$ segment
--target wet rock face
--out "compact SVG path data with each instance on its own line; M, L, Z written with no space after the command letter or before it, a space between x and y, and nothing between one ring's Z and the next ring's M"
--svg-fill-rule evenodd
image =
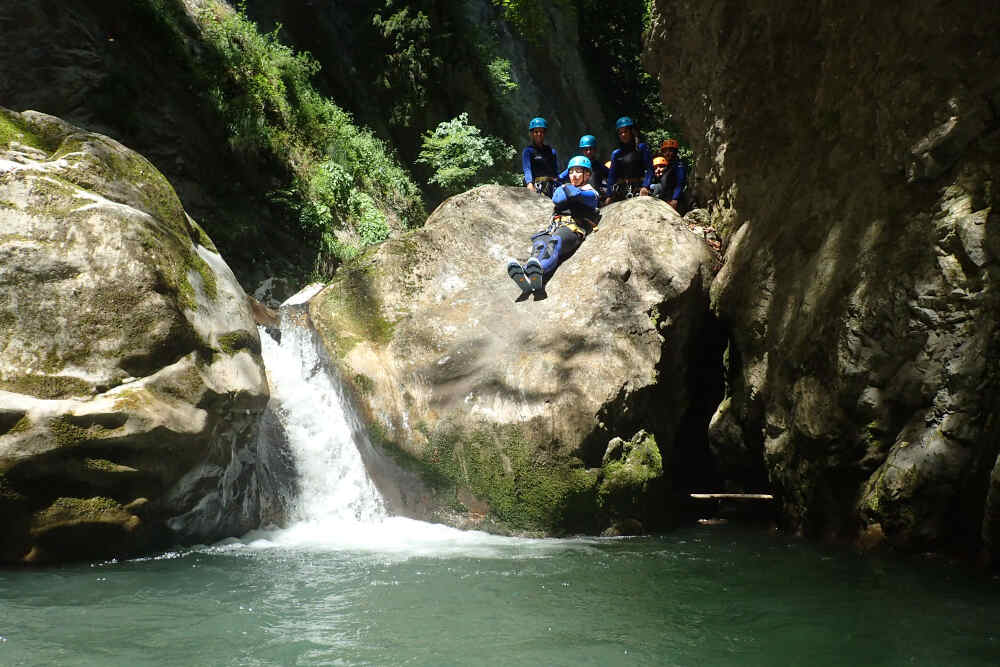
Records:
M714 259L704 241L692 233L671 208L652 198L635 199L605 208L600 226L548 282L546 300L514 301L520 291L505 275L507 257L527 258L532 234L547 224L552 202L519 188L484 186L447 200L419 231L386 243L356 266L344 270L309 305L312 319L356 389L373 434L384 445L401 450L444 489L438 502L460 507L458 524L477 512L488 529L599 530L621 517L601 502L602 458L612 437L631 438L642 426L652 433L665 455L661 470L669 467L674 436L687 406L687 365L707 316L707 291ZM646 515L635 518L646 523L657 519Z
M42 113L0 111L0 513L4 530L0 538L0 560L38 562L135 554L167 540L206 539L247 529L255 523L255 470L246 450L256 446L257 420L269 397L256 330L246 296L206 235L186 214L168 181L144 158L105 136L88 133Z
M774 4L752 11L742 3L718 0L707 2L657 2L658 16L648 37L645 65L660 74L665 102L683 124L696 151L703 193L717 198L712 219L727 235L726 264L712 286L712 306L731 330L729 393L712 422L713 450L735 475L754 456L763 458L789 525L815 535L848 535L876 524L891 543L909 548L974 548L978 541L998 543L996 477L987 501L988 484L1000 447L1000 297L1000 218L992 209L1000 143L1000 44L995 38L1000 19L985 3L921 2L901 8L852 2L831 7Z

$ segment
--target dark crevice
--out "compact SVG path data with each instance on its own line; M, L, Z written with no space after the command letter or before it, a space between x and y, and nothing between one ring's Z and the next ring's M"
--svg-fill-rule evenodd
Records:
M10 432L21 420L26 414L26 412L20 410L6 409L0 409L0 435L4 435Z

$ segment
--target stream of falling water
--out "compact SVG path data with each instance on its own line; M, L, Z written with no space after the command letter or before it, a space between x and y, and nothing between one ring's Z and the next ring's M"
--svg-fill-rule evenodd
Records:
M286 529L254 531L230 545L263 548L274 546L324 550L368 551L407 557L421 555L488 556L568 548L566 543L555 540L525 540L462 530L390 515L365 468L355 439L364 433L341 384L321 355L314 333L283 312L280 343L261 329L262 353L270 382L272 406L283 425L298 474L298 494Z
M262 351L271 387L272 400L286 433L299 472L299 493L292 519L297 522L310 524L345 523L372 524L387 517L384 504L366 471L354 440L358 425L340 384L327 372L310 330L287 322L286 318L281 330L281 344L265 332L261 333Z

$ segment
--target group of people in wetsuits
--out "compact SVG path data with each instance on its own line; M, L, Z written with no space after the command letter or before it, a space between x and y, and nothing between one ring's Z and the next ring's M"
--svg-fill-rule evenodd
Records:
M634 120L624 115L615 122L619 145L612 153L610 160L602 165L597 158L596 138L589 134L581 137L578 146L578 154L586 157L591 164L588 181L598 192L602 205L636 196L654 195L662 199L678 210L683 204L687 176L685 164L678 157L679 144L675 138L663 142L658 153L654 156L648 144L640 139ZM525 187L550 197L558 186L568 182L568 169L560 172L558 155L555 149L544 142L548 124L543 117L535 117L528 123L531 142L522 152L522 165Z
M589 134L581 137L578 145L579 153L570 160L566 170L560 172L556 149L544 143L547 126L545 118L537 117L528 122L531 144L522 151L522 165L526 189L552 198L554 211L549 227L532 236L532 255L524 265L514 259L507 260L507 274L522 290L521 300L532 294L544 298L544 281L562 261L569 257L589 234L597 228L599 206L637 196L657 196L683 214L686 167L678 157L678 142L674 139L665 140L654 159L647 143L640 139L634 121L625 115L615 122L620 146L612 152L610 161L602 165L596 158L596 138Z

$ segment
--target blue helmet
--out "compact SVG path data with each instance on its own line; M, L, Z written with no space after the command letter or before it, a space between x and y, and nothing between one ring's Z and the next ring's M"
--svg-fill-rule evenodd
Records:
M596 140L595 136L589 134L581 136L578 146L580 148L592 147L596 146Z
M547 123L545 119L541 117L535 117L530 120L529 125L529 131L538 128L547 129Z
M575 167L581 167L591 171L592 167L591 161L587 157L581 156L575 156L569 161L568 165L568 169L571 169Z
M623 116L618 119L616 123L616 129L620 129L624 127L634 127L635 123L631 118L627 116Z

